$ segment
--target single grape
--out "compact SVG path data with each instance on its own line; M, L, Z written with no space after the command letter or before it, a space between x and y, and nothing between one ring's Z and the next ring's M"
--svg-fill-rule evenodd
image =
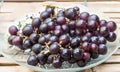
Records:
M74 20L70 20L72 21L69 21L68 25L70 29L75 29L76 27L76 21Z
M109 32L109 33L106 37L106 39L110 42L114 42L116 40L117 36L114 32Z
M46 24L55 20L52 18L48 18L44 20L45 25Z
M44 36L46 40L47 43L52 36L52 34L45 34Z
M39 53L38 56L39 64L42 65L46 64L47 60L47 55L42 53Z
M78 66L80 67L84 67L86 64L83 60L79 60L77 63Z
M84 35L90 38L92 37L92 33L90 32L88 32Z
M15 35L11 35L10 37L9 35L8 42L9 44L13 45L13 42L12 42L15 37L17 36Z
M68 33L69 32L69 28L67 24L63 25L62 24L62 28L64 33Z
M54 15L55 13L54 8L48 7L47 7L45 11L49 13L50 14Z
M57 17L57 23L61 25L66 24L66 18L61 16L62 17Z
M54 30L53 34L56 36L58 36L58 37L62 35L63 33L63 31L61 30Z
M57 13L57 17L63 16L64 18L65 16L65 12L62 10L61 10Z
M90 40L90 38L86 36L83 36L82 38L82 42L89 42Z
M48 65L49 64L53 63L54 55L49 55L47 61Z
M76 34L75 30L70 30L69 34L71 37L75 37L76 35Z
M29 36L31 37L29 37L33 44L34 44L38 43L39 35L35 33L33 33Z
M78 38L74 38L70 41L70 45L73 49L79 46L80 40Z
M90 53L86 52L84 52L83 55L83 60L88 61L90 60Z
M80 29L76 29L75 31L77 36L83 36L85 33L85 31Z
M38 28L41 24L41 19L39 18L33 18L32 21L32 25L33 27Z
M65 35L61 35L59 38L59 43L63 46L67 45L70 41L70 40L69 36Z
M39 28L42 33L47 33L48 31L48 24L41 24Z
M46 11L43 11L40 16L43 20L44 20L50 17L50 13Z
M109 30L106 26L102 26L101 28L100 26L100 35L104 36L104 37L108 35L109 34Z
M25 41L24 39L23 46L25 49L31 48L33 44L31 40L30 39L26 39Z
M86 20L87 22L89 15L89 13L87 12L84 12L80 13L80 19Z
M115 22L114 21L110 21L108 22L107 23L107 28L112 32L116 30L117 28L117 26Z
M83 42L82 45L83 50L87 52L89 52L89 47L90 49L89 42Z
M71 64L72 64L76 63L76 59L72 57L67 61Z
M98 45L94 43L91 43L90 46L89 50L90 48L90 52L98 52Z
M46 40L47 41L45 37L43 36L38 39L38 43L43 44L41 45L45 45Z
M107 53L107 46L104 44L100 44L98 48L98 53L104 55Z
M60 25L56 25L55 28L55 30L62 30L62 26Z
M38 60L36 56L34 55L30 55L27 61L28 64L34 66L36 66L38 64Z
M76 28L81 29L86 29L87 24L86 21L81 19L82 20L78 20L76 24Z
M78 8L77 6L73 8L77 11L79 11L79 7Z
M99 17L97 15L93 14L89 16L88 20L94 20L98 22L99 22Z
M34 29L33 29L32 25L26 25L22 30L23 35L28 36L30 36L33 32Z
M98 52L92 52L91 54L91 58L95 59L99 57L99 56Z
M108 41L104 38L106 37L100 36L98 42L100 44L106 44L107 42Z
M20 36L16 36L12 41L13 45L20 46L22 46L23 42L23 38Z
M85 52L83 50L79 48L75 48L73 51L73 57L77 60L81 60L83 56L83 52Z
M65 48L61 50L61 54L60 54L63 59L65 60L69 60L71 57L71 51L69 49Z
M35 54L39 54L42 50L42 45L40 44L35 44L32 46L32 50Z
M98 23L94 20L89 20L87 26L87 27L89 30L90 31L96 31L98 26Z
M58 54L60 50L60 48L58 44L59 43L54 43L50 45L50 53L54 54Z
M12 35L17 35L18 29L16 26L13 25L9 27L9 33Z
M59 40L57 36L51 36L49 40L51 43L58 42Z
M52 21L48 23L48 29L51 30L55 30L55 22Z
M90 40L91 44L92 43L98 44L99 38L96 36L92 36Z
M53 60L53 63L52 63L55 68L60 68L62 66L62 62L60 56L55 56Z
M100 20L99 26L102 27L102 26L106 26L107 25L107 21L105 20Z

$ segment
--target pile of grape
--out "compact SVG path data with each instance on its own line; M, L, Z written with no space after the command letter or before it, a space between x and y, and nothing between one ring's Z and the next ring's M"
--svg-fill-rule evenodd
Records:
M26 24L22 29L22 33L20 33L20 29L19 28L15 26L11 26L9 27L9 31L10 35L8 39L9 44L14 45L18 47L22 50L30 49L31 50L31 54L27 60L27 63L34 66L39 65L52 64L55 68L59 68L61 67L63 62L66 61L71 64L72 64L76 63L79 67L83 67L86 66L91 59L95 59L98 58L99 55L102 55L106 54L108 49L106 45L107 43L107 41L112 42L116 40L116 34L113 32L116 30L117 26L115 22L113 21L100 20L98 16L94 14L91 14L91 15L87 12L82 12L81 14L79 7L76 7L60 10L56 12L55 13L55 8L47 5L46 10L40 13L40 17L38 18L31 17L32 21L31 24Z

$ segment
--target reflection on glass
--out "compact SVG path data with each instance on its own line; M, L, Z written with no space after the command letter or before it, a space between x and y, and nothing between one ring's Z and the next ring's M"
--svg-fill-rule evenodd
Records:
M1 13L1 8L3 5L3 0L0 0L0 11Z

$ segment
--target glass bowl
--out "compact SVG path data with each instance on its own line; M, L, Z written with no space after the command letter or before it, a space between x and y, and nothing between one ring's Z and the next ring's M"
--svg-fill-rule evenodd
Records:
M119 42L120 38L118 34L119 30L118 27L116 31L117 37L116 41L111 43L109 42L107 43L108 51L106 55L101 55L96 59L91 60L85 67L79 67L75 64L70 64L66 62L63 62L63 64L61 68L56 69L51 65L47 65L47 64L43 66L32 66L28 65L26 61L27 61L27 59L30 54L29 55L29 50L24 51L24 52L20 50L15 46L10 46L7 41L7 38L6 38L8 34L7 32L6 34L3 41L2 40L2 44L1 51L4 56L10 60L11 60L22 66L25 66L32 69L36 71L45 72L70 72L83 71L83 70L91 68L96 66L102 63L108 59L119 47ZM77 6L79 7L81 12L84 11L82 12L86 11L92 14L93 13L99 15L100 19L102 17L104 19L102 12L98 11L100 12L98 14L95 10L88 7L82 6L84 5L77 4L73 4L69 6L65 7L61 5L62 6L57 5L57 3L55 2L50 2L49 4L62 8L68 8L72 7ZM24 17L20 20L16 20L15 24L17 23L18 25L18 21L24 22L26 18ZM47 2L41 4L43 4L43 5L47 3L48 4ZM41 8L45 8L43 7L45 6L41 7ZM29 15L31 15L30 13Z

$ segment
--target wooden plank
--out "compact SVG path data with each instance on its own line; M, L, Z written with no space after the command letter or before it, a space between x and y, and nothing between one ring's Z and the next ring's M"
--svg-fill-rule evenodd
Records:
M116 62L116 64L119 63L120 63L120 55L112 55L108 60L103 63L115 64Z

